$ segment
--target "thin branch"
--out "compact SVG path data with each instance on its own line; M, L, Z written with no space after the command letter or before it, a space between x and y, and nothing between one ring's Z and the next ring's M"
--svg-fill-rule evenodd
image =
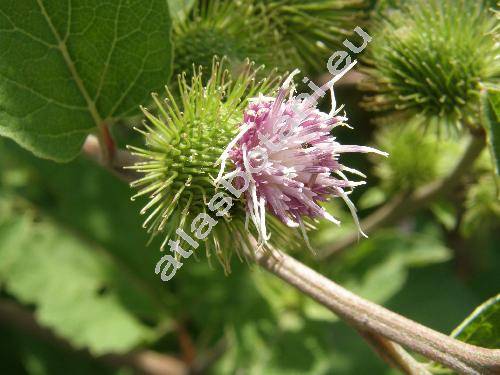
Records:
M190 335L186 328L182 319L177 322L175 326L177 333L179 344L182 354L182 360L186 363L191 367L197 355L196 348Z
M431 372L426 369L425 365L419 362L414 358L399 345L378 335L374 334L370 332L364 331L358 329L358 331L363 338L368 342L379 355L383 359L393 367L408 375L431 375Z
M270 255L260 252L255 255L256 261L264 268L312 298L358 329L362 331L382 336L430 359L440 363L462 374L479 375L492 375L500 373L500 350L482 348L465 343L431 329L395 313L383 307L362 298L350 292L291 257L278 250L274 250Z
M116 145L109 128L108 124L104 122L101 122L98 127L99 131L99 141L101 145L101 159L103 163L109 166L112 166L116 156Z
M113 159L110 164L103 155L104 151L102 149L101 144L96 136L90 134L86 139L82 148L82 152L88 157L111 172L115 176L127 182L131 182L139 176L131 171L126 171L123 167L128 165L132 165L137 159L127 151L119 149L115 149Z
M206 373L211 366L218 361L227 350L228 348L228 342L226 337L222 337L219 341L216 342L210 350L210 351L201 355L196 358L191 367L190 375L198 375Z
M385 204L361 221L361 227L365 233L369 233L373 232L377 229L394 223L424 207L455 187L461 182L461 176L469 171L474 162L479 156L485 145L484 139L480 134L472 137L462 157L451 171L449 175L437 181L432 182L418 189L412 193L402 193L398 194ZM354 231L342 238L317 255L319 259L324 259L334 254L337 254L356 243L359 238L359 234Z
M97 357L98 361L117 368L127 366L133 369L138 373L146 375L187 375L189 372L188 366L176 357L163 354L148 350L141 350L123 354L109 354ZM23 331L28 334L39 338L63 350L73 352L83 357L91 360L95 359L88 350L76 349L67 341L53 333L50 329L40 326L31 312L11 301L3 299L0 302L0 324L4 324L9 327L13 326Z

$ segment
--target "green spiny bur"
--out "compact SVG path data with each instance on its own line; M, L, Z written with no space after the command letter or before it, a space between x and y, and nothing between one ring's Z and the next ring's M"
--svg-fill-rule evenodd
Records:
M188 83L185 76L180 76L178 82L179 100L167 89L167 98L162 102L157 94L153 94L156 116L143 107L146 120L141 129L136 129L144 136L147 146L143 148L128 146L142 160L129 168L141 173L143 177L135 181L130 185L141 190L131 199L146 196L150 199L140 212L148 215L143 225L153 238L161 234L164 238L162 249L166 246L169 239L178 240L180 236L175 232L179 227L189 234L191 222L200 213L210 213L207 204L214 195L223 189L217 189L213 182L219 171L217 160L238 131L248 99L260 93L271 95L279 79L271 77L256 83L255 75L258 71L248 61L238 76L232 79L228 71L222 67L217 58L213 63L212 71L205 84L201 67ZM239 253L243 246L248 246L248 232L244 226L245 212L244 204L234 199L235 207L231 209L231 216L220 218L219 222L205 242L206 256L211 256L212 249L227 271L229 268L229 259L233 249Z
M385 159L376 159L375 174L381 179L381 187L391 195L400 191L411 191L436 179L451 167L452 163L460 153L460 143L455 139L441 139L434 133L429 132L423 133L416 123L405 127L396 123L379 128L375 136L375 140L378 148L386 150L391 156Z
M223 0L199 1L188 18L177 22L174 28L174 39L176 56L174 64L174 73L192 72L193 64L209 67L214 55L227 57L232 67L237 70L246 57L271 69L276 68L283 72L297 68L324 72L328 58L336 49L340 48L345 38L352 33L354 26L363 24L363 10L367 9L369 0L317 0L306 2L298 0L247 0L243 1Z
M189 74L193 71L193 65L210 68L214 56L225 56L232 70L236 71L243 66L247 58L255 62L259 65L265 65L269 70L278 67L287 69L294 64L288 61L286 50L280 43L278 36L274 33L269 24L268 19L258 8L254 1L228 1L216 0L211 2L199 1L187 19L177 22L174 26L174 38L175 50L174 73L179 74L185 72Z
M356 26L362 26L365 22L365 12L370 6L370 1L366 0L313 0L309 1L297 0L256 0L263 5L264 13L268 15L271 24L282 40L288 44L289 53L295 55L295 60L301 64L293 68L298 67L325 73L328 58L338 49L344 49L342 42L351 34Z
M392 11L376 23L374 29L378 31L373 37L370 66L366 71L371 77L362 87L376 94L366 98L365 104L369 109L391 115L395 111L402 111L409 115L417 114L429 124L458 126L462 124L473 126L477 121L476 116L481 83L498 82L500 71L500 66L495 60L500 48L495 42L494 33L495 20L493 15L481 1L449 0L418 0L404 5L400 11Z

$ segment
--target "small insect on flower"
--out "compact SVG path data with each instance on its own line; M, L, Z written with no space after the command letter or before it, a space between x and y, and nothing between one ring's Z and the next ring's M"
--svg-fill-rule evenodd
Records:
M361 234L355 206L347 195L356 187L365 183L364 181L353 181L346 176L344 172L366 177L363 173L342 164L339 159L341 154L353 152L387 154L370 147L340 144L331 133L334 128L346 125L347 117L338 115L342 108L336 109L333 85L348 69L345 70L322 88L330 87L332 106L330 113L325 113L316 108L317 97L302 94L297 96L292 81L298 70L291 74L282 85L276 97L260 95L250 99L238 134L230 143L220 158L221 166L217 181L221 179L224 173L226 161L230 160L235 168L234 174L243 170L249 177L249 186L246 191L247 223L250 217L259 235L259 241L264 244L270 237L266 229L266 209L290 227L299 227L307 243L305 219L324 218L336 224L341 223L319 205L333 197L340 197L345 201Z

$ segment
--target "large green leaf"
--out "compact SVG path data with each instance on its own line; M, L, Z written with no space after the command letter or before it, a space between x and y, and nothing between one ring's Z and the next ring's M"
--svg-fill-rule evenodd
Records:
M171 68L170 20L167 1L163 0L140 1L126 0L107 2L96 0L21 0L3 3L0 12L0 135L10 137L39 156L65 162L76 156L88 132L100 124L137 114L139 104L146 101L150 92L161 88L169 79Z
M500 294L483 303L473 311L474 312L451 333L453 337L471 344L483 347L490 348L500 349Z
M452 331L451 336L470 344L486 348L496 349L500 349L500 293L480 305L457 327ZM431 361L430 368L433 373L441 375L451 375L456 373L438 364Z
M68 339L76 347L87 347L95 354L127 351L146 341L155 338L154 331L138 319L141 309L135 310L135 304L144 304L143 290L135 284L133 278L117 277L121 269L96 246L90 246L76 236L34 213L30 208L18 208L13 198L7 198L14 202L0 213L0 282L8 293L16 297L20 302L31 305L35 305L37 318L41 324L51 328L58 334ZM151 303L149 318L154 318L155 304ZM120 287L126 287L127 295L120 293Z
M481 99L482 103L482 122L487 134L487 141L495 168L497 175L500 175L500 89L496 88L490 88L483 91Z

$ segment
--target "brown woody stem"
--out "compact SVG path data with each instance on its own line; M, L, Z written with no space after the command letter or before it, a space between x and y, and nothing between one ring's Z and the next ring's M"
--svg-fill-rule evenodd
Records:
M431 375L430 371L426 370L425 365L416 360L399 345L379 335L367 331L363 331L358 329L358 333L363 337L368 344L370 344L378 355L391 366L401 371L402 373L410 375Z
M259 253L255 255L256 261L264 268L312 298L361 331L381 336L442 364L462 374L479 375L500 374L500 350L483 348L467 344L433 330L376 304L366 300L350 292L291 257L280 251L274 250L272 254Z

